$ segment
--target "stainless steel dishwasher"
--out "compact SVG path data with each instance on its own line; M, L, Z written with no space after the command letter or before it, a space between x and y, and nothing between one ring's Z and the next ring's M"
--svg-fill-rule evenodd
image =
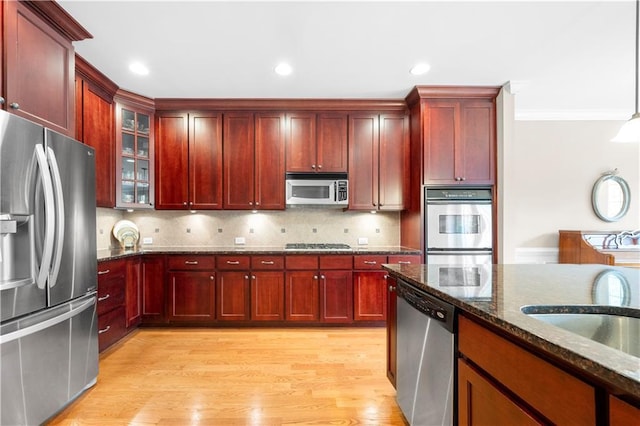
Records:
M430 295L402 280L397 281L397 374L396 379L397 401L405 417L412 426L453 425L454 384L454 353L455 313L454 306Z

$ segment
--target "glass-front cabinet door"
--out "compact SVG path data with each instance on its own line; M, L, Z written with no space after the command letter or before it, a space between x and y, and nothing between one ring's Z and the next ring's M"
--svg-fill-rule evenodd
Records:
M117 150L117 164L116 207L131 209L153 208L153 111L144 111L130 107L125 104L117 104L116 128Z

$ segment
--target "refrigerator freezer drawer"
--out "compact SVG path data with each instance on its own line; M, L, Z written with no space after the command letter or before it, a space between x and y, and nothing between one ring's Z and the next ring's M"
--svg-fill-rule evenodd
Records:
M23 425L41 424L95 383L98 371L98 355L96 297L94 293L76 300L3 325L0 329L1 383L1 411L0 424Z

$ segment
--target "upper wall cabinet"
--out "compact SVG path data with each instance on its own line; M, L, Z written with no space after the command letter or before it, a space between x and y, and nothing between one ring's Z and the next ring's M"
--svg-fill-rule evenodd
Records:
M155 157L156 161L156 209L166 209L214 210L222 208L222 113L212 112L178 113L163 112L156 115L157 124Z
M116 85L80 57L76 56L75 66L76 70L76 131L75 138L95 149L96 169L96 202L98 207L114 208L115 204L115 157L114 110L113 97L117 90Z
M134 94L120 90L116 96L116 206L120 208L133 209L153 208L155 192L153 188L154 176L154 113L152 101Z
M5 109L10 112L36 122L65 135L75 138L74 50L71 42L91 38L90 34L83 28L56 3L52 1L35 1L31 2L13 1L2 1L3 38L2 57L2 74L0 80L4 82L1 100Z
M286 167L286 172L346 172L348 167L347 152L347 115L340 113L313 113L301 112L287 114Z
M408 188L408 151L409 134L408 117L402 113L389 113L385 114L355 114L349 116L349 189L350 195L349 210L384 210L399 211L404 209L404 201Z
M265 112L256 113L246 112L224 113L223 142L224 209L250 210L267 209L279 210L285 208L285 183L284 114Z
M412 146L422 146L422 185L458 185L462 184L481 185L491 185L495 183L496 151L496 118L495 99L499 91L497 87L416 87L406 99L412 111L411 115L412 119L417 118L419 123L412 123ZM419 127L419 132L414 130Z

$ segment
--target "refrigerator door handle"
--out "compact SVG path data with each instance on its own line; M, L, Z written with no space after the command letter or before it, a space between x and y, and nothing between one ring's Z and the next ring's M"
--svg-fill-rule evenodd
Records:
M51 288L56 285L58 276L60 269L63 250L64 238L65 218L64 195L62 189L62 182L59 168L54 151L49 146L47 150L49 162L52 171L54 192L55 196L56 226L55 246L53 264L49 284Z
M42 145L36 145L35 150L36 157L40 170L41 181L44 187L45 207L45 228L44 244L41 262L36 281L38 288L44 289L46 285L53 253L53 249L55 234L54 224L55 220L54 200L54 196L52 180L49 170L47 159Z
M77 307L61 314L61 315L51 318L28 327L14 331L5 335L0 335L0 345L4 344L54 326L75 316L89 308L95 306L95 297L91 297L91 298Z

